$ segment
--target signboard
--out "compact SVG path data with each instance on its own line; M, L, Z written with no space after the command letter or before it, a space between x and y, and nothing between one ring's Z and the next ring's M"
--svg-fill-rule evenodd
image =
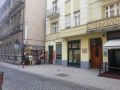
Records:
M104 47L103 52L104 57L108 57L108 49L105 49Z

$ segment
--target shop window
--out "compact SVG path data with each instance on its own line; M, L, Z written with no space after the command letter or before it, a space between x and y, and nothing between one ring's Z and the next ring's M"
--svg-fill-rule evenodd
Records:
M72 48L79 48L79 43L73 43L72 46Z

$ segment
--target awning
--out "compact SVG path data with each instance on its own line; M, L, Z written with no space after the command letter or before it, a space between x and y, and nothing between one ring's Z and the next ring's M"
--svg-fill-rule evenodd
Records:
M116 40L110 40L104 44L103 48L108 49L120 49L120 39Z

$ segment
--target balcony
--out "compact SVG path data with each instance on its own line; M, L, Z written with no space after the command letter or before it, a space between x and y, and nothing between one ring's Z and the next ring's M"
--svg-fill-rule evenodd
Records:
M60 15L59 8L56 9L52 8L51 9L47 11L47 18L51 18L49 19L56 17L58 17Z
M87 32L104 32L111 31L120 30L120 16L116 16L114 17L106 18L94 21L88 23L87 28Z
M87 25L81 25L79 26L70 28L66 28L66 29L60 31L60 36L63 38L74 36L76 36L81 35L86 33L87 29Z

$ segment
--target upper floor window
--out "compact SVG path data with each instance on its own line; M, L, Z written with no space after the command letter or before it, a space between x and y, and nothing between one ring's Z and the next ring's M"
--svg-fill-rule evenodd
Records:
M120 15L120 4L118 3L110 5L106 7L105 8L105 17L110 17Z
M79 26L80 24L80 11L78 11L74 13L74 26Z
M120 3L117 3L117 15L120 15Z
M51 24L52 33L57 33L58 31L58 21Z
M67 28L71 26L71 15L69 14L65 16L65 27Z
M57 10L57 2L59 1L56 0L55 1L54 0L52 4L53 6L53 12L56 12Z

